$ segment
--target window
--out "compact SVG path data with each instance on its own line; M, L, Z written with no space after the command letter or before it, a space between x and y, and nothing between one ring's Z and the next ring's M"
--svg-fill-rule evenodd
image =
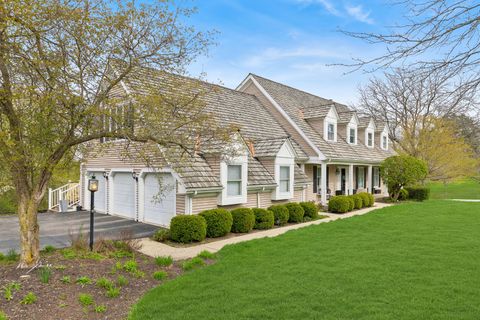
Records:
M383 135L382 138L382 148L386 150L388 147L388 139L386 135Z
M240 165L228 165L227 170L227 196L237 196L241 195L242 191L242 166Z
M365 188L365 176L364 167L358 167L357 170L357 184L359 189L361 189Z
M373 147L373 134L372 132L368 132L367 135L367 146L372 147Z
M282 192L289 192L290 190L290 167L288 166L280 166L280 172L279 191Z
M328 123L327 135L327 139L330 141L334 141L335 139L335 125L332 123Z
M355 144L356 142L356 132L355 128L350 128L349 131L349 143L351 144Z
M317 166L316 169L317 167L317 175L316 173L317 182L316 180L317 186L317 193L320 194L321 190L321 166Z
M115 106L108 110L109 114L103 115L103 125L106 130L113 133L122 134L134 133L133 118L133 110L132 106L127 104L128 105L119 105ZM103 138L101 142L112 140L116 140L111 138Z
M379 187L380 185L380 180L379 169L378 167L374 167L373 170L373 183L374 187Z

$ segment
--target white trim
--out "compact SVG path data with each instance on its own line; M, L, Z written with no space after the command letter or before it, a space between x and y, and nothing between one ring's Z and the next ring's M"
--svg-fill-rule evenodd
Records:
M282 115L289 123L300 135L314 151L318 153L318 157L322 160L326 159L325 155L319 150L316 146L304 133L292 119L288 115L283 109L266 91L256 80L251 74L236 88L241 91L244 84L246 84L247 80L251 80L252 82L269 101Z
M247 203L247 194L248 172L248 155L235 157L227 160L222 160L220 163L220 179L221 183L224 187L218 197L218 205L227 205L240 204ZM228 192L227 184L228 172L228 165L241 165L241 191L240 195L236 196L229 196L227 192Z

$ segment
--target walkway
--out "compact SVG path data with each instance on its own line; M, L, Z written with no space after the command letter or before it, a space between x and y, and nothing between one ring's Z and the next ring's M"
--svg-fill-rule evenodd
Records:
M449 199L452 201L467 202L480 202L480 199Z
M231 244L267 237L275 237L285 233L288 231L298 229L312 225L316 225L337 220L365 214L377 209L389 206L392 204L380 203L376 203L374 207L354 211L344 214L321 213L321 214L330 216L328 218L297 224L290 225L283 227L268 230L258 231L243 235L206 243L187 247L174 247L145 238L141 240L142 246L141 252L152 257L163 256L170 256L175 260L179 260L188 259L196 256L202 251L206 250L212 252L217 252L225 246Z

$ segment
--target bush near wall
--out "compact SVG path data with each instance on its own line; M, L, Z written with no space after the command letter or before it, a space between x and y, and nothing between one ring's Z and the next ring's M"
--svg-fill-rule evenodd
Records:
M246 233L250 232L253 228L255 224L255 216L251 208L239 208L231 211L232 219L233 217L233 222L231 232L238 233Z
M370 197L368 193L364 192L360 193L357 195L360 196L362 199L363 203L363 207L371 207L373 204L373 202L371 203L372 198Z
M349 210L347 211L353 211L355 208L355 204L354 200L351 195L349 196L347 196L347 200L349 201Z
M372 207L375 203L375 198L373 194L367 193L368 196L370 201L369 206Z
M407 190L409 199L420 201L428 200L430 195L430 189L426 187L420 186L416 186L414 187L406 187L405 189Z
M201 216L206 220L207 226L207 237L213 238L225 236L226 234L230 232L233 222L232 214L228 211L224 209L218 208L220 209L213 209L204 211L199 214Z
M304 217L308 217L312 219L314 219L318 217L318 209L317 205L313 202L300 202L299 204L301 205L304 210Z
M195 241L201 241L205 240L207 227L206 220L202 216L196 215L179 215L171 218L170 229L170 236L173 241L184 243L189 243Z
M349 211L351 203L351 200L347 197L349 196L340 195L339 196L335 196L331 197L328 203L328 209L330 212L339 213L344 213Z
M399 201L403 201L408 200L409 196L409 195L408 191L404 188L400 190L398 199Z
M287 224L289 219L289 212L288 208L284 205L273 205L268 208L268 209L274 213L274 221L275 225L281 226Z
M290 202L285 205L289 212L289 222L296 223L303 222L304 210L300 204L292 202Z
M364 207L363 197L358 194L354 194L356 195L350 195L351 199L353 199L354 203L354 209L360 209Z
M273 228L274 224L274 214L272 211L264 209L258 208L253 208L252 210L255 216L255 222L254 229L264 230L265 229L269 229Z

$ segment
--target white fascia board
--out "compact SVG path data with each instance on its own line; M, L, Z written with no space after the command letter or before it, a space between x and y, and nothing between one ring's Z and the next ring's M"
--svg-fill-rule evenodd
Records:
M248 80L251 80L252 82L277 110L289 123L300 135L314 151L318 153L318 157L326 159L326 158L323 154L309 138L305 134L283 109L266 91L255 79L252 75L249 75L236 90L239 90L246 84Z

